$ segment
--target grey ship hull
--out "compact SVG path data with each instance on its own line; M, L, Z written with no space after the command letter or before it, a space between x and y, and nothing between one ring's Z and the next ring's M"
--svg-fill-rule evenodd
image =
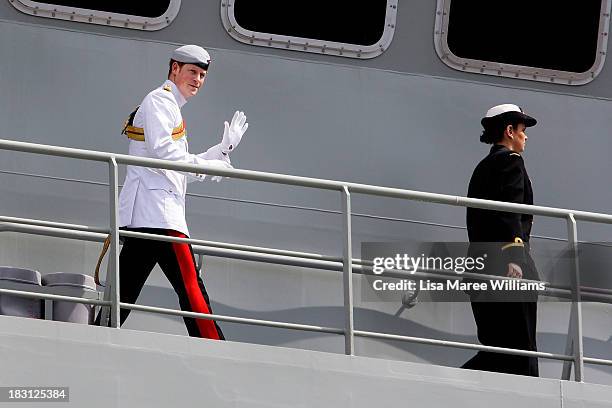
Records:
M486 146L477 144L480 117L488 107L501 102L518 102L539 118L540 125L531 132L526 157L538 204L608 213L612 195L602 175L612 173L608 135L612 69L608 65L590 85L572 87L483 76L453 71L439 61L432 44L435 4L423 0L400 5L394 42L382 56L371 60L356 60L254 47L239 43L226 35L219 20L219 2L183 1L177 19L164 30L152 33L38 18L20 13L7 2L0 3L0 122L8 125L0 138L120 153L127 151L127 142L118 134L124 119L145 93L165 79L168 54L178 44L196 42L210 50L214 60L204 92L184 108L192 150L202 150L218 142L223 124L237 108L246 111L252 126L232 161L240 168L460 195L464 195L473 165L486 153ZM474 353L470 351L362 338L356 340L357 359L328 353L343 353L342 337L224 323L230 343L219 345L171 335L185 335L181 319L134 313L124 328L148 331L139 333L3 319L4 354L11 368L2 377L3 384L33 384L26 376L48 366L47 377L30 377L51 382L50 371L72 388L74 397L98 395L77 369L106 368L103 401L120 401L131 387L140 399L127 407L161 400L164 378L181 391L180 367L186 365L192 373L208 372L197 384L213 389L226 405L290 405L290 396L308 405L361 404L355 380L365 373L388 394L388 403L407 403L406 393L423 402L427 394L437 407L458 402L460 396L484 388L483 405L506 395L534 406L544 401L568 407L574 397L594 406L609 400L607 387L559 382L561 363L541 359L541 373L549 380L535 380L454 370ZM204 268L215 311L220 314L342 327L342 290L340 273L267 265L209 257ZM101 226L108 224L107 189L103 186L9 174L15 172L106 183L106 168L91 163L0 151L0 212L5 215ZM329 254L342 252L340 216L328 213L190 197L187 216L193 237L228 242ZM406 239L465 241L463 208L356 196L354 212L446 224L448 228L355 217L353 229L356 255L361 241L394 241ZM405 311L399 303L374 303L356 299L356 326L366 330L459 341L475 341L475 327L467 303L423 304ZM100 245L4 233L0 235L0 263L49 271L92 273ZM341 208L338 194L233 180L193 187L192 193L330 210ZM545 303L540 306L538 341L542 350L563 353L569 316L569 304ZM585 351L591 357L610 358L609 305L585 304ZM217 351L233 362L218 378L234 378L242 368L238 356L259 355L236 386L228 385L232 400L207 380ZM138 303L178 308L175 297L159 270L154 271ZM303 380L317 377L329 379L327 397L296 393ZM565 223L538 217L534 232L543 236L565 237ZM610 229L587 223L580 225L580 239L607 242ZM587 366L585 377L591 383L612 384L612 370L603 366ZM123 377L113 371L140 343L150 348L136 356ZM277 378L296 378L283 384L257 380L271 375L267 364L281 364ZM38 358L56 353L71 366ZM156 399L146 394L144 382L156 383ZM83 345L79 359L68 352L75 343ZM307 350L289 350L247 345L240 342ZM176 369L176 378L151 374ZM150 352L156 357L149 368L142 366ZM179 358L161 347L180 348ZM331 392L335 388L346 389L342 398ZM284 393L264 401L273 389ZM96 355L90 364L82 356ZM83 337L77 342L64 333ZM184 401L197 401L195 392Z

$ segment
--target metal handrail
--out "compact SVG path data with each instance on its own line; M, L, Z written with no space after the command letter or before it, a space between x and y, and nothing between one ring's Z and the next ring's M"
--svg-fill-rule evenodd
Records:
M267 252L262 252L255 250L250 246L212 241L203 241L198 239L175 237L132 231L119 231L119 236L161 241L191 244L195 254L281 265L310 268L326 271L343 272L343 264L341 259L333 261L315 258L316 254L288 251L281 255L273 253L274 249L266 248ZM16 232L101 242L105 240L107 235L71 230L80 225L56 223L60 226L49 227L34 225L24 225L0 222L0 232ZM480 274L466 272L458 276L454 271L422 268L417 271L411 272L400 270L386 270L385 276L392 278L407 279L429 278L434 279L460 279L465 278L506 280L511 278L500 276ZM581 286L584 301L593 301L612 304L612 293L594 288L585 287ZM571 288L553 285L544 281L545 289L541 294L545 296L551 296L571 299ZM353 259L352 273L366 275L372 273L371 266L359 259ZM45 221L28 220L34 223ZM537 282L524 279L523 282Z
M179 163L166 160L138 157L127 155L23 142L0 139L0 149L94 161L107 162L115 160L117 164L121 164L180 171L192 173L201 173L248 180L328 190L341 191L346 187L353 193L404 199L457 206L492 210L567 219L568 215L573 215L576 220L599 223L612 224L612 215L600 213L541 206L503 202L443 194L376 186L349 182L336 181L247 170L218 168L218 167Z
M138 305L120 303L121 308L173 315L264 326L290 329L339 334L344 334L345 330L341 329L308 325L216 315L211 315ZM534 352L486 346L481 345L440 340L354 330L354 336L406 341L416 343L488 351L498 351L510 354L532 356L566 361L574 358L571 356L541 352ZM285 264L297 266L322 267L330 266L331 270L340 270L342 264L329 265L313 264L314 260L305 260L303 265L299 261L288 259L280 260L273 256L264 254L252 255L245 255L247 251L224 250L217 248L209 248L207 252L204 248L204 253L219 256L232 256L241 259L257 260L265 262ZM31 298L42 298L52 300L59 300L108 306L112 303L108 301L100 301L56 295L51 295L21 291L0 289L0 293ZM44 227L28 225L22 227L21 232L45 233L49 235L66 237L78 239L79 234L84 238L94 238L89 234L80 231L70 234L55 227ZM167 241L185 242L198 241L184 238L157 236L150 234L121 231L121 234L126 233L131 236ZM594 364L612 365L612 361L597 359L589 359L585 357L585 362L593 361ZM364 266L356 265L353 268L356 273L363 273ZM202 253L204 247L194 246L194 253ZM397 276L413 276L406 272L395 272ZM102 241L104 236L98 235L93 240Z
M544 358L565 361L573 361L574 357L570 355L559 354L535 351L521 350L509 348L486 346L460 342L414 337L356 330L354 335L364 337L391 340L396 340L420 344L433 345L458 348L481 351L500 352L507 354L523 356ZM612 366L612 360L608 363ZM601 359L603 365L605 363Z
M246 170L226 169L118 154L6 140L0 139L0 149L94 161L105 162L109 165L110 209L110 226L109 230L111 239L109 269L112 290L110 294L111 306L111 326L119 327L119 308L130 306L119 301L118 257L120 233L118 229L118 164L150 167L194 173L201 173L241 179L335 191L342 193L343 244L344 248L343 261L343 282L345 317L345 353L353 354L353 339L356 334L365 335L369 332L355 331L353 325L352 283L353 261L351 251L351 193L404 199L449 205L535 215L565 219L568 227L568 242L572 251L577 251L577 220L608 224L612 224L612 215L582 211L522 204L501 202L457 196L345 182L277 174ZM573 330L570 334L573 346L571 358L574 364L576 381L583 381L583 365L586 360L583 354L580 288L578 278L578 265L575 261L576 287L573 292L572 317L576 319ZM474 348L484 347L491 351L518 353L526 351L473 345ZM567 360L567 355L559 355L553 358ZM589 359L587 361L597 360L598 364L607 360ZM74 231L73 236L86 232ZM393 335L376 334L384 337ZM38 226L38 228L52 228L45 226Z
M68 296L64 295L60 295L49 293L35 292L12 289L0 288L0 294L9 295L31 299L40 299L58 301L63 301L67 302L76 303L86 304L98 306L110 306L110 302L102 300L94 299L89 299L81 297Z
M186 193L187 197L203 198L228 202L257 205L278 208L299 210L315 212L326 214L341 215L341 211L322 208L302 206L254 200L241 199L223 196L194 193ZM377 220L397 222L460 230L466 230L468 227L461 225L455 225L429 221L410 219L405 218L384 216L366 213L352 212L352 217L357 218L363 218ZM41 174L20 172L4 170L0 170L0 174L14 175L51 180L85 184L97 186L108 187L109 183L84 179L49 176ZM555 241L567 242L567 238L562 238L532 234L530 238ZM612 244L598 243L592 243L590 244L601 246L612 246ZM120 182L119 187L124 187ZM587 242L585 241L578 241L581 243Z

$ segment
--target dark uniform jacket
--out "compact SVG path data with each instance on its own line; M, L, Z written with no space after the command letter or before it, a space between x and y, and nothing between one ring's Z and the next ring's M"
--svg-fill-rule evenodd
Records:
M523 157L518 153L512 151L502 145L493 145L488 156L483 159L476 167L470 180L467 197L524 204L533 204L533 194L530 180L524 165ZM528 253L528 245L533 219L533 215L467 208L467 226L470 243L496 243L487 247L497 248L499 257L503 260L501 263L515 262L523 268L532 269L533 262ZM524 270L525 278L537 279L537 272Z

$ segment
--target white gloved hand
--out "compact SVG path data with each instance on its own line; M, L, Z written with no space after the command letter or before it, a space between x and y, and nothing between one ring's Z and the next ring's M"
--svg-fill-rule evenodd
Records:
M231 169L233 169L233 166L225 161L221 160L207 160L206 164L215 167ZM211 181L219 182L221 181L223 177L221 176L211 176Z
M234 150L240 142L244 134L248 128L248 124L244 112L240 111L236 111L230 123L226 121L224 123L224 131L221 144L222 152L226 154Z

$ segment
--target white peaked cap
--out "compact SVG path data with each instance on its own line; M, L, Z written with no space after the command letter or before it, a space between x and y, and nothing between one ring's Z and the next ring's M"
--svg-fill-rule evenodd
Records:
M517 105L513 104L503 104L492 107L488 110L486 114L486 117L492 117L508 112L522 112L522 111Z
M179 62L197 65L201 68L207 70L211 60L209 53L201 47L196 45L184 45L174 50L171 58L176 61Z
M520 107L514 104L501 104L493 107L488 110L485 116L481 121L481 125L485 126L496 118L501 118L501 114L510 119L517 120L525 124L526 127L528 127L536 125L537 121L536 119L528 115L526 115Z

